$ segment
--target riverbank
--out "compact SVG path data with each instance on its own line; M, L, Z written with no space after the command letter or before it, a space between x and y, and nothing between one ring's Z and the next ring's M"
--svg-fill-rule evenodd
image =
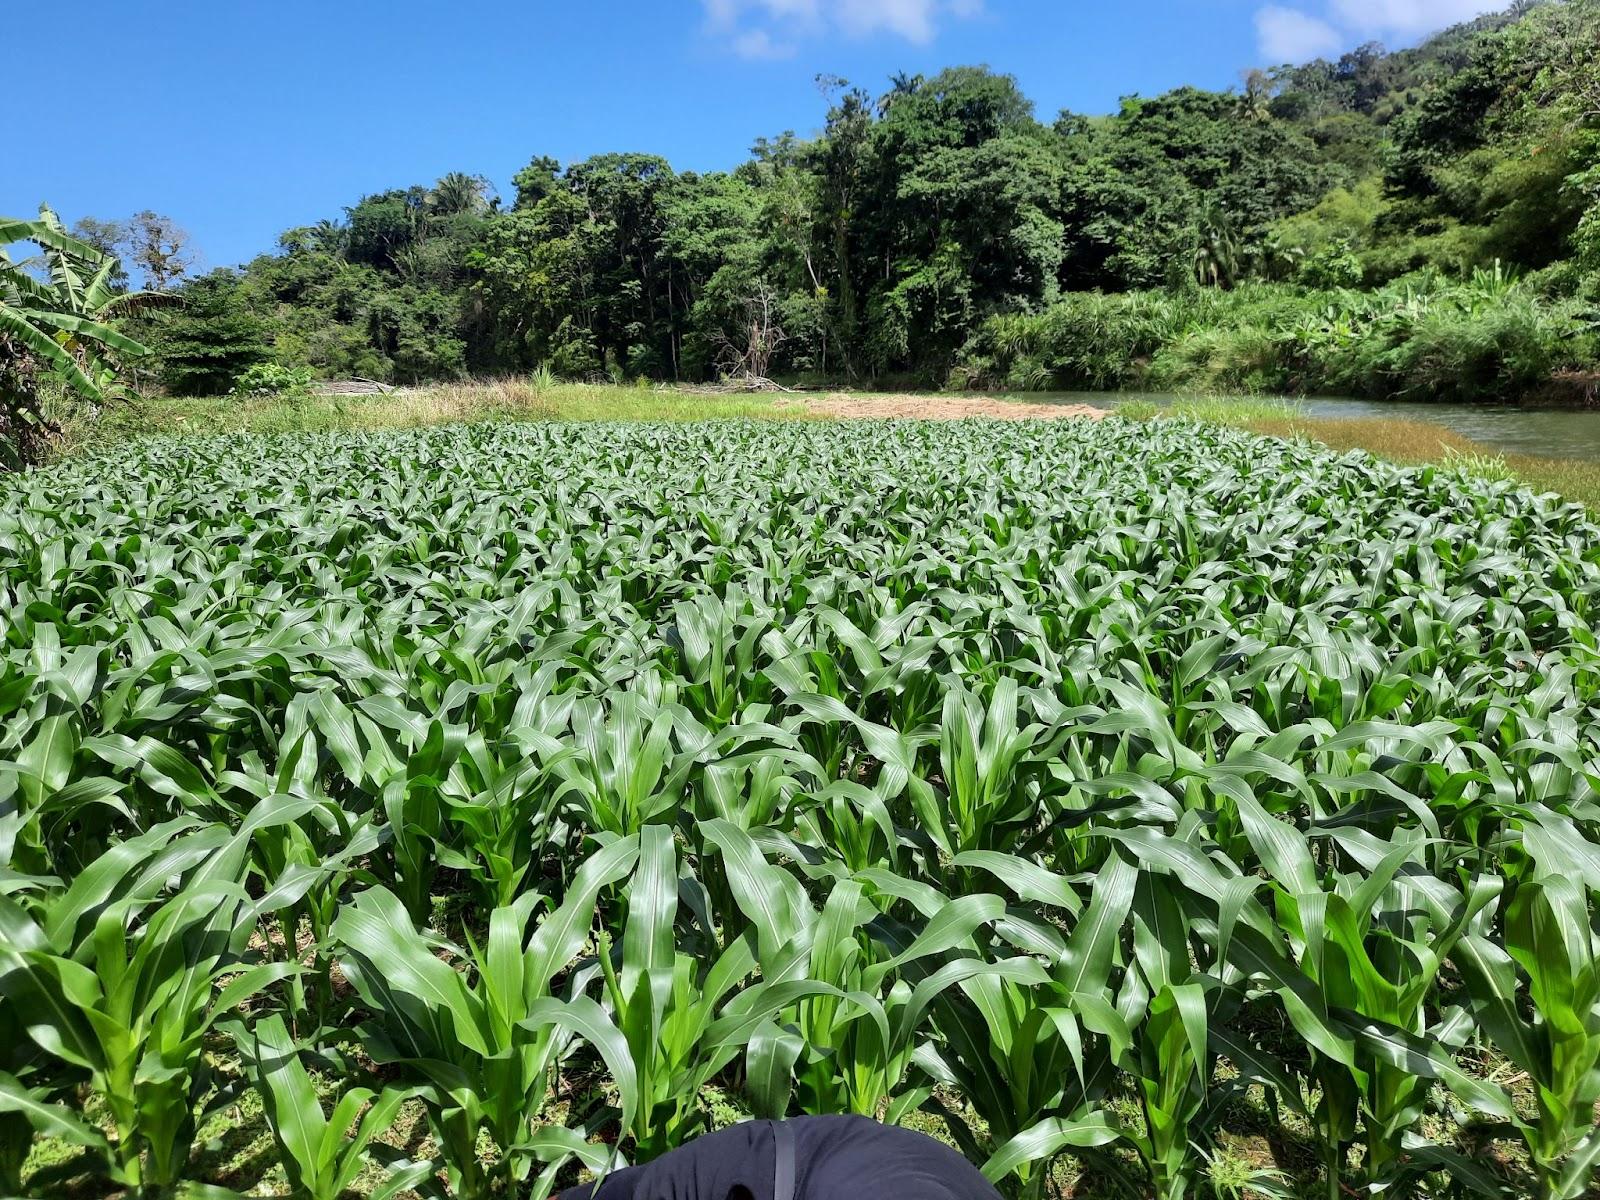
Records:
M867 395L839 392L823 396L787 397L778 404L779 409L798 408L811 417L826 419L898 419L941 420L974 418L1008 420L1101 419L1111 414L1108 409L1087 403L1042 405L1025 401L985 396L938 394L903 394Z
M1103 390L1354 397L1482 404L1559 402L1581 406L1593 401L1600 358L1590 299L1561 295L1497 267L1458 279L1422 272L1373 290L1254 283L1238 288L1067 295L1038 312L992 316L963 348L951 373L952 384L990 391Z
M1246 429L1266 436L1309 439L1341 451L1359 450L1402 465L1436 465L1480 478L1514 481L1539 492L1553 492L1600 511L1600 462L1585 459L1504 453L1432 422L1402 418L1310 416L1298 411L1292 402L1218 399L1184 402L1152 419L1190 418Z

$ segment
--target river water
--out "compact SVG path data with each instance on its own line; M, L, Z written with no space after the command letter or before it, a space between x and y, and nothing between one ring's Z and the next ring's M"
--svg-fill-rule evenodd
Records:
M1600 461L1600 410L1531 409L1509 406L1448 404L1332 398L1302 398L1288 401L1308 417L1374 417L1432 422L1504 453ZM1178 398L1169 395L1129 393L1049 393L1025 398L1048 404L1084 403L1108 409L1132 400L1148 400L1164 406Z

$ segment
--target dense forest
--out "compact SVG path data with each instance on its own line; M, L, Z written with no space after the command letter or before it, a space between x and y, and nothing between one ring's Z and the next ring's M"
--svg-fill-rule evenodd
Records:
M164 383L175 392L226 392L245 369L260 362L404 382L545 368L559 376L699 380L734 371L882 386L909 383L995 388L1186 386L1465 397L1520 395L1593 370L1600 273L1600 9L1598 0L1550 0L1482 18L1394 54L1369 44L1339 59L1253 72L1229 93L1184 87L1154 98L1128 97L1112 115L1041 118L1012 77L980 66L895 78L879 97L841 80L820 80L828 105L819 133L763 138L732 173L679 172L658 156L613 152L570 164L535 156L502 198L488 180L465 173L361 198L337 218L283 233L277 252L185 283L186 306L149 319Z

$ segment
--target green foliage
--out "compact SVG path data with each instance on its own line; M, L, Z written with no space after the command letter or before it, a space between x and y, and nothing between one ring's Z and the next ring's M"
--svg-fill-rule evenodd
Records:
M1278 1186L1226 1148L1262 1099L1309 1153L1285 1162L1295 1191L1420 1193L1439 1172L1464 1191L1577 1200L1599 1155L1600 1007L1596 793L1600 532L1580 510L1457 470L1409 470L1196 422L1181 412L1151 423L519 424L135 443L6 481L0 496L4 616L15 634L0 661L0 1190L47 1195L73 1174L150 1199L217 1182L191 1153L203 1117L253 1089L291 1193L306 1200L417 1187L467 1198L547 1197L575 1173L653 1157L697 1134L730 1099L759 1116L846 1111L940 1127L1012 1195L1045 1196L1058 1156L1163 1200ZM428 1158L382 1142L403 1103L426 1116Z
M51 436L60 431L44 412L42 394L53 384L94 407L123 392L118 356L134 357L146 354L146 348L108 323L116 314L154 305L161 298L149 293L130 294L118 289L118 259L67 233L53 211L42 205L37 220L0 217L0 466L12 468L39 460ZM40 252L37 272L13 261L6 248L20 242L32 243Z
M366 1165L365 1152L375 1137L392 1123L407 1094L392 1088L375 1097L370 1089L355 1087L343 1093L330 1118L326 1113L282 1017L275 1013L258 1020L248 1034L240 1029L239 1049L250 1058L252 1075L295 1200L342 1200ZM411 1169L370 1194L377 1200L426 1177L425 1170Z
M271 396L303 396L309 393L314 377L309 367L287 367L279 363L270 361L253 364L238 376L229 394L236 396L266 397Z
M1304 259L1297 272L1298 278L1311 288L1324 289L1353 288L1361 283L1363 276L1362 264L1349 241L1331 241Z
M240 285L231 273L219 271L191 282L182 292L183 306L157 316L149 336L157 355L165 386L177 395L223 395L230 391L235 381L252 368L269 361L266 324L239 302Z
M1346 289L1312 291L1281 285L1249 285L1229 292L1133 293L1119 296L1071 295L1037 316L993 318L963 350L959 368L974 387L1132 388L1206 392L1288 392L1379 397L1405 396L1514 401L1563 368L1579 368L1596 360L1595 325L1585 302L1550 298L1497 266L1457 283L1426 275L1369 292Z
M1129 97L1113 115L1040 121L1012 77L974 66L894 79L881 97L828 79L829 110L816 138L759 138L749 159L729 174L681 172L652 154L604 154L565 165L540 154L514 176L515 202L503 211L485 180L463 174L365 196L336 220L285 232L279 253L249 263L225 301L255 333L216 324L217 345L270 342L274 359L318 371L411 383L550 368L565 379L702 380L750 370L751 312L758 310L763 371L797 378L1041 389L1061 382L1098 387L1146 370L1178 387L1212 376L1220 386L1321 388L1305 364L1278 363L1252 307L1197 301L1193 293L1292 281L1319 292L1390 283L1422 270L1462 278L1496 263L1561 279L1565 296L1599 290L1592 177L1600 158L1600 79L1588 53L1600 38L1598 0L1551 0L1467 23L1395 54L1371 43L1338 59L1251 73L1236 93L1183 87L1157 97ZM994 354L982 345L992 319L1062 325L1129 316L1100 297L1145 294L1213 321L1189 324L1190 343L1124 329L1086 334L1098 346L1138 345L1131 357L1066 353L1067 336L1037 337L1035 352ZM1408 395L1509 395L1546 382L1527 374L1485 389L1483 346L1524 337L1525 313L1440 339L1407 379ZM224 374L200 360L203 338L174 345L170 385L186 391L220 386Z
M1231 283L1245 272L1247 261L1263 257L1271 223L1312 206L1341 177L1323 164L1310 140L1291 124L1253 112L1239 97L1184 88L1158 98L1126 100L1120 113L1101 123L1065 115L1056 127L1071 165L1064 184L1067 235L1062 281L1071 290L1146 288L1177 283L1197 271L1203 283Z

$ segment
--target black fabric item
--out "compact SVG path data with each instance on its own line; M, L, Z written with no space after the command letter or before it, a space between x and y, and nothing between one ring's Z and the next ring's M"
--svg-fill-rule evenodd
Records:
M996 1200L999 1194L963 1156L951 1148L922 1134L859 1117L805 1117L784 1123L793 1140L794 1200ZM612 1173L597 1187L584 1185L564 1193L563 1200L780 1200L775 1124L757 1120L706 1135L648 1164Z

